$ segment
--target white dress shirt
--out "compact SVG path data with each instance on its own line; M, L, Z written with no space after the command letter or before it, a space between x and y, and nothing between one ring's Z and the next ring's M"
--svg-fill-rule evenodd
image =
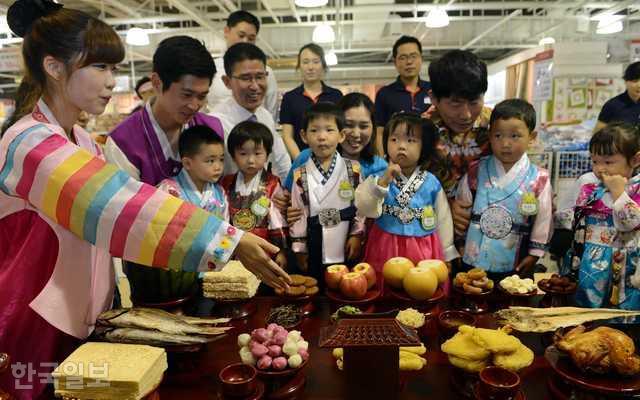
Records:
M233 128L239 123L248 120L252 115L256 116L258 122L262 123L269 128L273 135L273 148L268 160L272 166L272 173L284 181L291 167L291 160L283 141L282 137L275 131L275 123L271 114L265 108L261 106L253 113L239 105L233 97L219 104L212 110L210 114L218 118L221 122L223 126L225 139L225 164L224 171L225 175L232 174L237 172L237 167L228 151L227 142L228 136Z
M224 67L224 62L222 56L214 60L216 68L216 72L209 90L208 101L209 110L212 110L225 101L232 97L232 92L227 88L222 80L222 76L226 75ZM267 88L264 100L262 106L271 114L274 121L278 121L278 87L274 72L269 66L266 66L266 70L268 74L267 81Z

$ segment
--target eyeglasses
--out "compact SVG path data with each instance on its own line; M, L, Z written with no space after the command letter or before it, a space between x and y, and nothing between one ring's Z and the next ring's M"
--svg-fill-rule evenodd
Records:
M415 61L422 56L420 55L422 54L415 53L411 53L413 54L405 55L405 54L397 56L397 60L402 61L400 62Z
M266 82L268 75L268 73L262 73L264 74L248 75L232 76L232 78L237 79L244 83L249 84L254 81L259 84L264 83Z

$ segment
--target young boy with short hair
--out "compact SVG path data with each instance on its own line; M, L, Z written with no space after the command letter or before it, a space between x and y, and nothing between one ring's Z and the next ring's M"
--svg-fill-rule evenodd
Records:
M321 102L312 106L305 114L302 129L302 139L311 148L312 155L305 164L295 169L293 173L294 181L291 196L293 207L303 210L303 217L290 227L290 235L292 242L292 249L296 256L299 267L318 280L322 287L325 267L332 264L338 264L355 259L360 255L361 239L364 229L364 220L356 216L354 201L356 188L360 181L360 167L359 162L342 158L336 148L346 138L343 130L344 116L341 110L334 104Z
M489 137L492 155L482 158L471 166L468 172L461 180L458 188L457 199L469 203L473 202L471 222L466 237L463 261L467 266L482 268L497 279L515 272L522 275L530 275L538 259L543 256L551 235L552 213L552 194L548 171L538 167L528 159L527 150L530 142L536 138L535 125L536 117L534 108L528 102L518 99L510 99L499 103L491 113Z
M183 131L179 139L179 151L183 168L176 177L163 180L157 187L174 196L190 202L226 221L229 221L228 204L223 188L217 183L223 174L224 158L224 142L213 129L203 125L197 125Z
M253 233L271 242L280 248L275 260L281 267L286 268L287 228L285 219L272 201L273 196L282 191L279 179L264 168L266 164L273 147L273 136L268 127L258 122L250 121L244 121L234 127L227 138L228 152L238 168L238 173L226 176L220 181L227 194L230 221L234 226Z

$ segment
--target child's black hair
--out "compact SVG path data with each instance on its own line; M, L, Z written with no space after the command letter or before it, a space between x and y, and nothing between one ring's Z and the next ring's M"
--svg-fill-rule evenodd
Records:
M439 132L437 127L429 119L421 118L420 114L409 112L401 112L393 115L385 127L383 133L383 145L384 151L388 156L388 141L390 136L397 127L401 125L406 125L409 133L416 135L420 135L422 144L420 157L417 164L426 170L438 157L437 146L439 139Z
M141 87L142 86L148 82L152 81L151 80L148 76L145 76L136 82L135 91L137 95L141 100L142 98L142 97L139 91Z
M344 127L344 113L336 104L329 102L318 102L305 111L303 119L302 130L307 131L310 122L321 117L325 117L334 118L339 131L342 131Z
M617 154L622 154L629 162L640 150L640 129L632 124L624 122L615 122L606 125L595 133L592 137L589 144L589 150L591 154L605 156L609 156Z
M188 157L190 158L196 155L200 150L201 144L221 144L224 148L224 140L211 128L204 125L195 125L184 130L179 137L179 152L181 157Z
M493 126L494 122L498 120L517 119L525 123L530 133L535 130L536 122L536 113L534 107L526 101L521 99L508 99L497 104L493 110L490 117L490 126Z
M273 145L273 136L268 127L261 123L253 121L243 121L235 126L231 131L227 139L227 143L228 151L232 158L235 156L235 150L244 145L247 141L252 140L257 145L261 144L264 148L268 156L271 153Z
M362 93L357 92L353 92L342 97L339 101L337 105L345 114L347 110L354 108L363 107L369 112L372 126L372 135L369 142L360 153L360 158L370 162L375 154L374 147L376 136L376 131L375 116L374 114L375 108L374 104L368 96Z

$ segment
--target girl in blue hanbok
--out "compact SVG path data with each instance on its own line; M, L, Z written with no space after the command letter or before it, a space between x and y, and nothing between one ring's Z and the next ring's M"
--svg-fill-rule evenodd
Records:
M575 233L571 251L564 266L564 272L576 276L579 282L575 300L579 306L595 308L604 307L612 307L624 309L640 309L640 175L634 175L634 171L640 164L640 132L630 124L619 123L609 125L597 132L591 139L589 149L592 158L593 172L581 178L582 185L574 210L573 226Z
M384 264L389 258L400 256L408 258L416 263L424 259L440 259L449 261L460 256L453 244L453 223L446 195L438 179L426 169L436 156L438 133L436 128L431 121L420 118L417 114L402 113L393 116L385 128L383 135L384 150L388 157L389 166L382 177L370 176L356 189L356 205L359 215L375 219L367 240L364 259L380 273Z

